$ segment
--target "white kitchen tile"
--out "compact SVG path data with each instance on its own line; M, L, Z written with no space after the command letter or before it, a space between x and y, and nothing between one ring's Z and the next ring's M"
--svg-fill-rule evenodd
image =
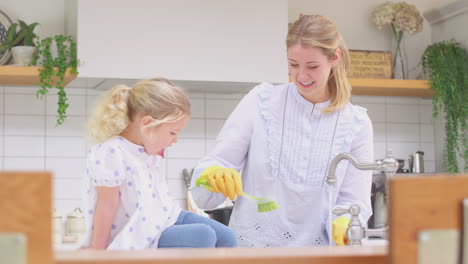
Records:
M46 137L46 157L86 157L86 143L84 139L79 137Z
M206 138L212 139L216 139L223 126L225 122L225 120L223 119L207 119L206 122Z
M0 136L4 135L4 115L2 114L0 114ZM1 142L3 140L1 139L0 139Z
M414 153L419 150L420 144L411 142L406 143L396 142L387 142L387 148L390 148L392 151L393 157L397 159L403 159L408 160L409 155Z
M57 213L61 215L64 219L70 213L76 208L80 208L82 207L82 203L81 199L54 199L53 203L53 207L55 208Z
M381 159L385 158L386 154L386 148L387 150L386 144L387 146L386 142L375 142L374 145L374 160Z
M74 96L79 95L83 96L87 95L87 90L86 88L72 87L68 87L68 85L65 89L65 91L67 95L67 97L70 96ZM54 88L52 88L47 94L47 96L56 96L58 93L58 89Z
M16 158L10 157L5 157L4 160L4 169L7 170L16 170L37 171L44 171L45 168L44 163L44 158L42 157L32 158L34 157L20 157Z
M420 105L419 111L420 115L420 122L426 124L434 124L433 113L432 105ZM441 114L443 115L442 111L441 113L440 111L439 115Z
M433 143L421 143L421 145L420 150L424 152L424 159L431 160L435 160L435 144Z
M435 140L434 135L434 127L433 125L425 124L420 124L420 131L421 139L420 137L421 142L429 142L434 143Z
M108 91L106 90L99 90L92 88L88 89L87 90L87 96L99 96L105 93L106 92Z
M0 114L3 114L4 112L4 99L3 88L0 88Z
M205 120L203 119L197 119L193 118L191 119L190 119L187 125L182 131L179 135L179 138L204 138L205 136Z
M194 118L205 118L205 99L192 99L191 97L190 101L191 105L191 117Z
M45 120L44 116L18 115L5 115L4 118L5 122L4 123L4 131L5 135L13 136L26 135L35 135L39 136L45 134Z
M427 173L435 173L436 171L435 161L424 160L424 172Z
M45 103L43 99L39 99L33 94L28 95L24 94L5 94L5 114L31 115L43 115L45 110Z
M170 158L200 158L204 156L205 151L204 140L202 139L180 139L178 142L171 147L167 149L167 157Z
M169 192L171 197L175 199L185 199L187 196L187 189L185 183L183 179L168 179L167 181Z
M388 141L399 142L419 142L420 138L420 132L419 125L417 124L409 124L387 123L387 139Z
M418 105L419 103L419 98L413 97L405 97L391 96L387 96L386 99L387 104L401 104Z
M70 106L66 109L66 113L67 115L76 116L85 116L86 114L86 96L82 95L67 95L67 102ZM47 95L46 100L47 101L46 108L46 114L55 116L57 115L58 103L58 99L57 95Z
M212 99L206 99L206 118L212 118L227 119L227 118L232 112L235 108L239 102L238 100L232 100Z
M39 89L41 87L37 86L5 86L4 89L5 94L22 94L35 95Z
M4 156L19 157L43 157L45 152L44 145L45 144L44 140L45 140L43 136L4 136Z
M4 170L4 158L2 157L0 157L0 169L3 170Z
M383 96L375 96L357 95L352 95L351 98L351 102L356 105L360 105L362 103L370 103L377 104L375 103L381 104L385 104L386 102L386 98Z
M206 95L205 95L207 99L227 99L225 100L233 99L239 101L248 93L206 93Z
M206 155L208 155L213 150L216 145L216 139L206 139L205 143Z
M190 173L192 169L196 166L199 160L200 159L168 159L168 169L167 178L170 179L176 178L179 179L184 179L182 174L183 170L183 169L187 169L189 173Z
M367 113L369 116L372 122L385 122L386 120L386 109L385 104L371 104L365 103L367 104L365 104L363 103L358 105L367 109Z
M57 120L55 116L46 116L46 135L49 136L85 136L86 130L86 117L82 116L68 116L65 121L62 125L57 126Z
M81 188L82 190L83 180L81 179L65 179L55 178L53 182L53 190L54 196L53 196L55 200L64 199L81 199L82 197L82 193Z
M405 105L387 104L386 117L386 122L407 123L419 123L419 105Z
M381 141L385 142L387 140L386 137L386 124L384 123L373 123L373 129L374 135L373 133L374 142L378 141L383 142Z
M47 157L45 160L46 165L46 169L53 172L55 178L70 178L83 179L86 169L86 158L63 158Z
M432 98L419 98L419 104L422 105L431 105L432 107L433 102Z

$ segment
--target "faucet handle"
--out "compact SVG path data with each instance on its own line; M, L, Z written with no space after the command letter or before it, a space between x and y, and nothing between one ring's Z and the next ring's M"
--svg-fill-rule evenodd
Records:
M350 213L350 209L342 208L339 207L339 208L334 209L333 212L336 215L342 215L348 213Z

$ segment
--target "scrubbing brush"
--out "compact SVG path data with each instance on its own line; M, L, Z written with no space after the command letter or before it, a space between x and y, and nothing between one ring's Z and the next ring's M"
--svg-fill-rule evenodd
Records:
M270 198L267 197L261 198L253 196L243 191L241 196L257 204L257 211L261 213L265 212L269 212L275 210L279 208L279 204L278 204ZM199 187L200 185L204 185L206 187L212 188L207 180L202 178L203 177L199 177L196 182L196 186Z

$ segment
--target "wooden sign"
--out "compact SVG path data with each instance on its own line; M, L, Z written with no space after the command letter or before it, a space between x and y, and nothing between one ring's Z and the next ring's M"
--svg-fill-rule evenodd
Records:
M387 79L391 79L392 73L392 52L376 51L353 50L349 50L350 56L350 70L348 73L348 78L368 78Z

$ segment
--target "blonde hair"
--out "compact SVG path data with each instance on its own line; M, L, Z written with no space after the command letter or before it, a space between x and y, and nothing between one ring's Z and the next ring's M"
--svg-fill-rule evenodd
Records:
M330 20L320 15L303 15L290 26L286 41L287 49L297 44L310 47L320 47L329 60L334 59L336 49L341 49L341 54L340 58L332 68L328 82L328 86L331 97L331 102L328 108L323 110L324 113L330 113L338 109L342 109L349 101L351 94L351 86L348 81L346 75L349 65L349 53L342 37L336 29L336 25Z
M102 142L112 137L121 133L135 117L138 114L151 115L155 120L146 127L156 126L163 123L174 122L190 115L190 103L188 98L182 89L176 86L169 80L162 78L144 80L139 82L131 88L124 85L117 85L107 92L99 101L94 110L88 123L88 134L89 138L97 142Z

